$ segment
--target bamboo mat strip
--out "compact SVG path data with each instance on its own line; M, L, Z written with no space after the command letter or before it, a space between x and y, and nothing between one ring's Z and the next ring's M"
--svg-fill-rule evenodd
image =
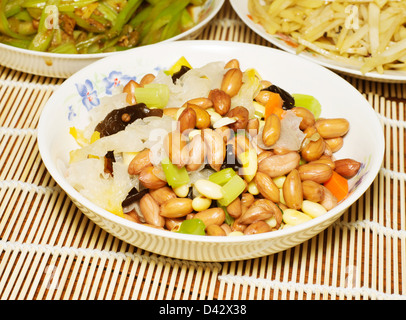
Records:
M386 150L382 168L370 188L338 221L319 235L300 245L280 253L251 260L222 263L203 263L179 260L155 255L126 244L106 233L83 215L56 184L43 165L36 144L37 125L43 106L64 80L30 75L0 66L0 299L84 299L197 299L202 300L221 299L310 299L406 299L406 181L405 152L406 120L405 115L406 85L374 82L343 76L365 96L380 119L386 140ZM203 31L198 39L227 40L271 45L247 28L226 2L219 14Z

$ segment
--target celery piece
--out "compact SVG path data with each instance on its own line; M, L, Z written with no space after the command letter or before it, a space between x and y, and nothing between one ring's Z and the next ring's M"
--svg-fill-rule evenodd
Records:
M130 20L128 24L132 26L134 28L138 27L144 22L147 20L149 15L153 8L152 6L148 6L144 8L143 8L136 13L134 17Z
M311 111L314 115L316 119L320 117L321 111L321 105L319 101L314 97L310 95L302 94L292 94L293 99L294 98L295 102L295 106L302 107L303 107Z
M71 42L66 42L68 43L63 43L51 50L52 53L69 54L78 54L75 44Z
M151 44L158 41L161 33L160 29L166 25L171 19L175 15L186 7L189 2L188 0L176 0L172 1L161 1L157 2L150 14L146 23L142 29L141 36L141 40L140 44L143 45ZM179 29L179 33L181 32Z
M189 184L190 181L188 173L185 167L180 168L175 165L171 163L170 159L166 156L161 162L162 167L166 177L168 185L175 188L187 184Z
M222 206L227 206L233 201L245 190L246 186L245 182L244 181L240 176L236 175L234 175L223 187L222 186L223 190L224 197L218 200L219 205Z
M131 17L136 11L142 2L141 0L128 0L126 6L121 10L117 16L115 23L112 27L109 32L109 37L114 37L120 34L125 24L129 21Z
M32 18L28 12L27 10L23 10L25 11L21 11L16 14L15 15L14 17L21 21L30 22L32 23Z
M163 108L167 105L169 98L169 90L168 86L164 84L151 83L144 85L144 87L134 89L134 95L138 103L144 103L150 108Z
M191 0L191 2L190 0L191 4L196 5L194 6L199 6L203 5L206 1L207 0Z
M118 15L116 11L108 5L103 2L99 2L97 9L103 16L106 19L112 22L113 24L116 20Z
M66 12L65 14L71 18L75 20L76 24L81 28L89 32L100 33L105 32L106 30L106 26L100 23L90 22L90 20L81 18L79 16L72 12Z
M0 1L0 33L2 33L5 35L9 36L9 37L21 40L27 40L28 38L27 36L18 34L10 29L8 20L5 13L5 9L6 1L2 0L4 1Z
M187 219L189 220L184 220L181 224L178 231L176 232L180 233L198 235L205 235L205 229L206 227L203 221L199 219Z
M182 11L181 23L181 27L184 31L185 30L192 28L195 24L195 22L188 9L187 8Z
M227 168L216 172L215 172L209 176L209 180L213 182L222 186L228 182L232 177L236 175L236 172L231 168Z
M174 14L171 19L168 23L163 29L160 35L160 41L162 41L170 38L175 36L180 33L180 31L182 12L177 12L179 13Z
M16 39L0 35L0 43L3 43L12 46L25 49L28 49L28 47L31 41L30 40L26 40Z

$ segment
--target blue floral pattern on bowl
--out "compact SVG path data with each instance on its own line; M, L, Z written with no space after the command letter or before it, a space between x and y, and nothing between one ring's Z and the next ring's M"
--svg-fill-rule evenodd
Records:
M79 94L82 99L82 102L86 109L89 111L94 107L100 104L100 100L98 97L97 91L95 90L92 82L88 79L86 79L84 84L80 84L76 83L76 87Z
M121 85L125 85L127 83L131 80L132 80L136 81L136 77L126 75L121 72L117 71L113 71L111 72L110 72L109 76L104 78L102 81L104 83L105 87L105 93L109 95L113 95L113 89Z

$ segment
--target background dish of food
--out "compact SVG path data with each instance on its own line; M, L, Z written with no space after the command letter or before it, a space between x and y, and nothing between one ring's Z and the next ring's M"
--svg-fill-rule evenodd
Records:
M4 34L0 40L0 64L7 67L21 71L35 74L45 76L64 78L68 77L85 66L99 59L115 54L117 52L87 53L78 54L70 53L64 53L37 51L9 45L4 43ZM203 5L194 9L193 13L197 22L193 27L177 35L166 38L161 41L172 41L182 39L193 39L199 35L203 28L218 12L224 4L224 0L206 0ZM152 44L147 41L143 44L147 45ZM21 39L16 39L18 43ZM126 27L122 25L121 29Z
M341 73L365 79L378 81L393 82L406 82L406 72L399 70L386 70L383 73L373 72L362 73L359 66L350 65L344 61L331 59L313 50L304 50L299 53L300 56L314 62ZM291 35L281 33L271 34L267 32L263 26L258 23L254 22L250 13L248 4L250 0L230 0L231 5L237 14L249 28L275 46L288 52L296 54L298 44Z

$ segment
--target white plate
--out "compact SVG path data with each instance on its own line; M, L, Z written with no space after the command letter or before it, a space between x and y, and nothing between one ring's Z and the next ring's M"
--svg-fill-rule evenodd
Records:
M385 82L406 82L406 72L400 71L392 71L390 70L386 71L382 74L375 72L370 72L363 75L358 68L328 59L321 55L313 52L305 51L298 55L302 57L336 71L363 79ZM280 36L268 34L261 25L256 23L250 18L250 14L248 10L248 0L230 0L231 5L237 14L244 22L247 26L263 38L279 48L291 53L295 54L295 48L288 44L289 41L284 41ZM290 39L287 35L285 40Z
M62 78L66 78L87 65L102 58L116 54L116 52L109 53L87 54L60 54L41 52L18 48L0 43L0 64L9 68L24 72L45 76ZM207 0L200 13L200 22L192 28L176 36L161 42L166 42L183 39L193 39L197 37L206 25L219 11L224 4L224 0Z
M162 43L151 46L142 47L115 55L96 62L84 68L65 81L45 105L39 121L38 136L39 150L45 165L54 179L84 213L97 224L119 238L140 248L159 254L177 258L207 261L225 261L247 259L267 255L290 248L311 238L329 226L366 191L376 176L382 163L384 151L384 138L380 123L373 109L359 91L339 76L325 68L297 56L276 49L246 43L192 40ZM224 237L195 236L160 230L135 223L115 215L97 206L83 196L68 183L64 175L69 159L69 151L79 148L68 129L73 126L81 128L88 123L88 108L97 107L98 98L109 94L112 84L132 78L139 79L145 74L168 68L183 55L194 67L199 67L214 61L228 61L233 58L239 59L242 71L254 67L266 79L292 93L303 93L315 96L322 105L321 117L344 117L350 121L350 132L346 135L344 147L337 153L337 158L349 157L362 162L362 168L356 176L350 180L349 185L351 191L348 197L336 207L324 215L292 228L252 236ZM85 85L89 94L83 93Z

